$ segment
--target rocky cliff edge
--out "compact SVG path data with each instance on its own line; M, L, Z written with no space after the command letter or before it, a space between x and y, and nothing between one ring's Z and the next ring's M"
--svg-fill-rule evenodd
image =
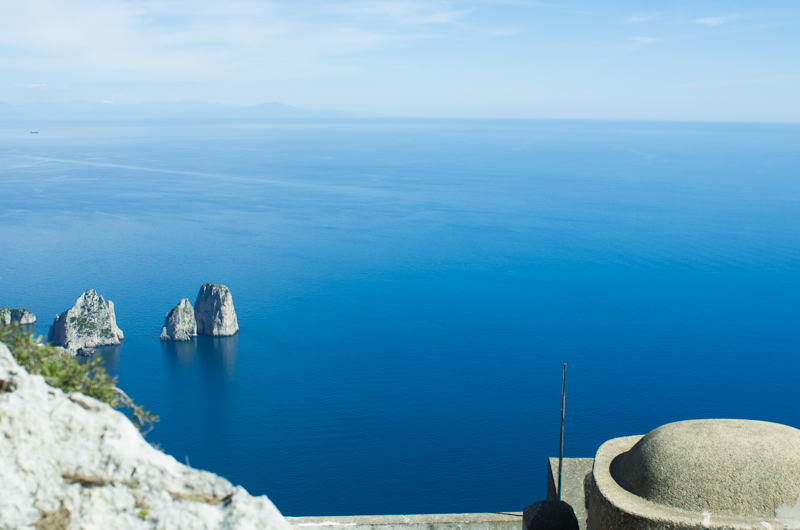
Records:
M214 474L180 464L173 458L153 448L123 414L94 399L78 393L67 394L46 384L41 376L32 376L16 363L5 345L0 342L0 529L75 528L178 529L293 530L266 496L252 497L243 489Z

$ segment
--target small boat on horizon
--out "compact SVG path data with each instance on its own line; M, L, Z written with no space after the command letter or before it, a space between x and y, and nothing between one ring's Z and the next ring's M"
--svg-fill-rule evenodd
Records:
M39 132L37 131L30 131L30 134L39 134Z

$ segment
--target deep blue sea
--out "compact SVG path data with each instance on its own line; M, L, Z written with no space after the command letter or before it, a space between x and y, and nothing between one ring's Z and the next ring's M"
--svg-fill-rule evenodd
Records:
M127 337L121 347L101 349L108 370L119 377L119 385L163 420L147 437L180 461L221 474L255 494L267 494L285 515L319 515L518 511L546 495L546 457L558 455L562 363L568 363L565 456L590 458L605 439L643 433L670 421L712 417L748 418L800 425L800 125L547 121L349 120L217 123L0 123L0 305L28 308L38 316L37 333L46 335L51 321L89 287L115 303L117 320ZM163 344L158 338L165 314L185 296L193 302L203 282L223 283L230 287L242 331L232 338Z

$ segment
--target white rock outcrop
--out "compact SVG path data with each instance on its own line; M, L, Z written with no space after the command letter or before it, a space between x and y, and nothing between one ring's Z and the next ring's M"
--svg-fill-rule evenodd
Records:
M10 325L13 322L22 325L27 325L36 323L36 316L25 308L12 308L0 307L0 324Z
M194 309L188 299L185 298L165 316L165 323L160 336L161 340L169 340L188 341L192 337L197 336L197 326Z
M71 529L164 529L293 530L267 497L252 497L243 489L214 474L186 466L149 445L123 414L96 400L78 393L66 394L47 385L42 377L30 375L16 363L5 345L0 342L0 530Z
M74 355L81 349L98 346L119 344L124 338L123 332L117 327L113 302L104 300L93 288L80 295L73 307L55 318L54 322L50 329L48 340L55 346L63 347L68 350Z
M237 318L234 308L230 291L225 285L206 283L201 288L198 294L195 305L195 316L197 324L197 331L198 335L227 336L236 334L239 330Z

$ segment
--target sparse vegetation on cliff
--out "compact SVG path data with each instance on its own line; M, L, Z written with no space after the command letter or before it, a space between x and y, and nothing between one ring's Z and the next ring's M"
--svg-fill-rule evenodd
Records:
M25 368L31 374L42 375L47 383L67 393L78 392L96 399L118 409L130 409L133 423L144 434L152 430L153 424L160 420L157 416L135 402L123 391L116 386L116 379L108 375L101 365L101 359L96 356L81 364L68 353L63 350L41 342L30 333L13 324L0 326L0 342L5 343L18 364Z

